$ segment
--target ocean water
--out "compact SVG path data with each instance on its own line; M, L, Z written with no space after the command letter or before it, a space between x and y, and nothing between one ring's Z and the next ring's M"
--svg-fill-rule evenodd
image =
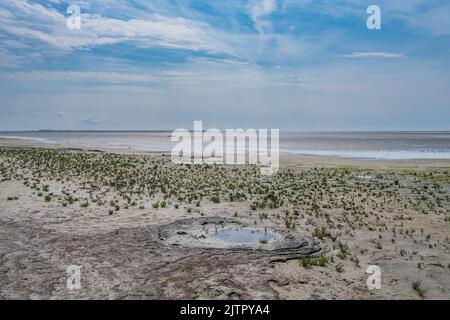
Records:
M308 133L290 132L286 132L281 135L280 142L280 151L295 154L312 155L331 156L353 158L384 159L398 160L399 159L450 159L450 132L312 132Z
M384 159L392 160L403 159L450 159L450 132L280 132L280 153L342 157L349 158ZM153 131L151 132L4 132L0 132L0 138L12 138L30 140L49 143L70 145L74 147L127 149L129 150L166 152L171 150L175 143L170 141L171 131Z

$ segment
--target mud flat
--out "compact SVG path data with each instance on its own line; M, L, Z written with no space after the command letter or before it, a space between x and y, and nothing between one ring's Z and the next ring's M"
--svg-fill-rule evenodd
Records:
M8 144L0 149L0 299L43 299L171 299L450 299L450 197L450 162L368 162L325 158L314 160L303 157L283 158L281 173L270 177L260 176L258 168L251 166L197 166L175 165L165 156L153 154L120 154L104 151L89 151L30 145ZM381 268L382 285L380 290L368 290L366 269L371 264ZM71 265L81 266L81 289L67 289L67 267Z

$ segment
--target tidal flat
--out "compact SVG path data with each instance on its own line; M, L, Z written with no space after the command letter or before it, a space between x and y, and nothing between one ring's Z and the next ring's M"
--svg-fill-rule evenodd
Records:
M263 176L256 165L197 165L173 164L169 156L162 154L131 154L100 150L93 151L35 144L17 145L10 143L0 148L0 299L323 299L450 299L450 161L414 161L394 162L294 156L282 158L280 171L276 175ZM283 230L296 236L314 239L321 243L321 250L313 255L277 260L255 250L235 250L207 249L165 245L155 240L160 227L185 219L210 217L232 219L258 230ZM81 289L67 289L67 267L71 265L81 266ZM368 290L366 283L370 275L365 272L369 265L378 265L381 271L381 289ZM269 245L265 239L258 244L262 247Z

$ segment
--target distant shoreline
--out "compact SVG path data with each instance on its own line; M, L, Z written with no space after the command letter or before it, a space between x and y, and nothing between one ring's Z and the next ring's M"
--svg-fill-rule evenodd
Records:
M326 134L334 134L332 133L341 134L355 134L359 133L364 134L450 134L450 130L389 130L332 130L328 131L320 130L280 130L280 133L284 133L319 134L323 133ZM12 130L0 131L0 134L25 133L170 133L177 129L146 130L51 130L43 129L41 130ZM189 128L185 128L189 131L194 131ZM225 130L224 128L219 130Z

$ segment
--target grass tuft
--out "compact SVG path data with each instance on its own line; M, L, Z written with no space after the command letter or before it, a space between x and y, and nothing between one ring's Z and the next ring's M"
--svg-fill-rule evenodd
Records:
M422 286L422 282L421 280L417 280L413 282L412 287L421 298L424 298L427 291Z
M300 262L303 267L308 268L312 266L318 266L325 267L328 263L328 258L325 256L321 256L317 257L302 257L300 258Z

